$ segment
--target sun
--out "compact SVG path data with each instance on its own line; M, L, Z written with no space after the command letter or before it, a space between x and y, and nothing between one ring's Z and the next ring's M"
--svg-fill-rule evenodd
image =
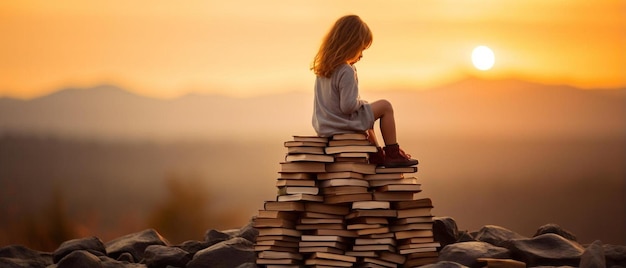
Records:
M474 66L478 69L484 71L488 70L492 68L495 62L495 55L493 51L489 47L481 45L475 48L472 52L471 58Z

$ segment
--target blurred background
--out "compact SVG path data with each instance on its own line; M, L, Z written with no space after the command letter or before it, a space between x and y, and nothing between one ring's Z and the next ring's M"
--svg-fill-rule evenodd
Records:
M63 240L94 235L106 241L128 233L154 227L173 243L202 239L205 230L238 228L246 224L264 202L276 198L275 179L286 150L282 144L293 135L314 135L311 123L314 74L308 69L324 34L341 15L358 14L374 32L374 42L357 65L362 99L387 99L394 104L400 145L420 161L418 176L424 190L420 195L433 199L435 216L453 216L462 230L476 230L487 224L500 225L529 237L543 224L556 223L576 234L582 244L599 239L605 243L626 244L626 50L626 3L622 1L444 1L326 1L304 2L282 1L105 1L51 1L25 0L0 3L0 230L0 245L21 244L40 250L54 250ZM478 54L472 62L472 51L479 46L488 46L493 57Z

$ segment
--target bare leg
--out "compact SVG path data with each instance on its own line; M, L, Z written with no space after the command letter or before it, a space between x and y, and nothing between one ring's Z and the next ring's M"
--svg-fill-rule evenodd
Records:
M378 142L374 129L368 129L367 132L369 142L377 147L380 147L378 143Z
M378 100L370 104L372 108L375 118L378 119L380 118L380 127L383 138L385 145L390 145L397 144L396 131L394 113L393 108L390 102L386 100Z

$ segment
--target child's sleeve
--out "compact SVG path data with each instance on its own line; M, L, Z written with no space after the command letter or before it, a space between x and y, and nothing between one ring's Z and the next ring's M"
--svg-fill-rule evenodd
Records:
M359 99L358 84L356 79L354 70L351 68L341 68L338 76L339 94L340 98L338 103L343 114L351 114L358 110L364 103Z

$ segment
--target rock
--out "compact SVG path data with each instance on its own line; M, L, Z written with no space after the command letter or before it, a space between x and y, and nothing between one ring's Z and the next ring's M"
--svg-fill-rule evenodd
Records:
M106 249L102 241L98 238L94 236L94 237L83 238L70 240L64 242L54 251L53 255L53 259L54 263L58 263L61 259L72 252L76 250L85 250L96 256L106 256Z
M46 267L53 264L52 254L38 251L30 249L20 245L11 245L0 248L0 267Z
M540 227L538 229L533 237L548 233L553 233L561 236L569 240L573 241L577 241L575 235L559 226L559 225L553 223L549 223Z
M105 268L147 268L146 264L131 263L124 261L119 261L106 256L101 256L99 257L102 263L102 267Z
M606 267L606 262L604 252L602 245L602 241L596 240L585 249L581 257L581 260L579 266L581 268L602 268Z
M433 229L434 240L440 243L442 248L450 244L457 242L459 237L459 233L457 225L454 219L450 217L436 217L432 220L434 220L432 229Z
M472 234L467 231L459 231L459 234L456 242L468 242L477 241L472 235Z
M477 260L481 266L481 267L498 268L526 268L526 264L522 262L510 259L505 259L485 258L478 258Z
M231 235L217 230L212 229L208 231L207 231L205 235L205 240L208 244L208 246L211 246L217 243L228 240L233 237Z
M247 262L249 263L245 263L238 266L235 268L257 268L259 267L255 264L257 263L251 262Z
M191 260L191 255L187 252L179 248L175 247L171 247L159 245L151 245L146 248L144 253L144 257L143 261L148 267L155 268L167 267L169 265L176 267L185 267L187 263Z
M116 258L117 261L126 262L130 262L130 263L134 262L134 257L129 252L125 252L121 254Z
M481 258L496 258L505 259L510 257L510 251L505 248L495 246L485 242L478 241L476 242L462 242L448 245L439 252L439 261L449 261L458 263L470 267L481 267L476 259Z
M247 263L254 263L256 260L256 255L253 249L253 243L241 237L236 237L229 240L220 242L196 253L191 261L187 264L187 268L232 268Z
M606 261L606 267L626 267L626 245L612 245L604 244L603 249Z
M259 232L256 228L253 227L253 223L251 220L247 225L240 229L239 233L238 233L237 237L241 237L253 243L255 243Z
M431 264L420 266L420 268L468 268L468 267L458 263L449 261L439 261L439 262L432 264Z
M86 250L76 250L71 252L58 261L56 265L57 268L82 268L86 267L95 268L99 268L103 267L100 259Z
M190 240L182 243L178 245L175 246L191 254L192 256L198 251L206 248L209 247L209 243L205 241L200 241Z
M507 242L513 239L522 239L527 237L517 234L517 233L503 227L498 226L494 225L485 225L480 229L474 237L478 241L482 241L500 247L504 247Z
M548 233L531 238L511 240L508 246L514 258L525 262L529 267L536 266L576 266L580 263L580 258L584 250L584 248L576 242L566 239L561 236L552 233Z
M106 250L109 257L116 259L126 252L131 254L134 262L140 262L143 258L143 254L146 248L151 245L168 245L167 241L154 229L149 229L117 238L107 243L106 244Z

